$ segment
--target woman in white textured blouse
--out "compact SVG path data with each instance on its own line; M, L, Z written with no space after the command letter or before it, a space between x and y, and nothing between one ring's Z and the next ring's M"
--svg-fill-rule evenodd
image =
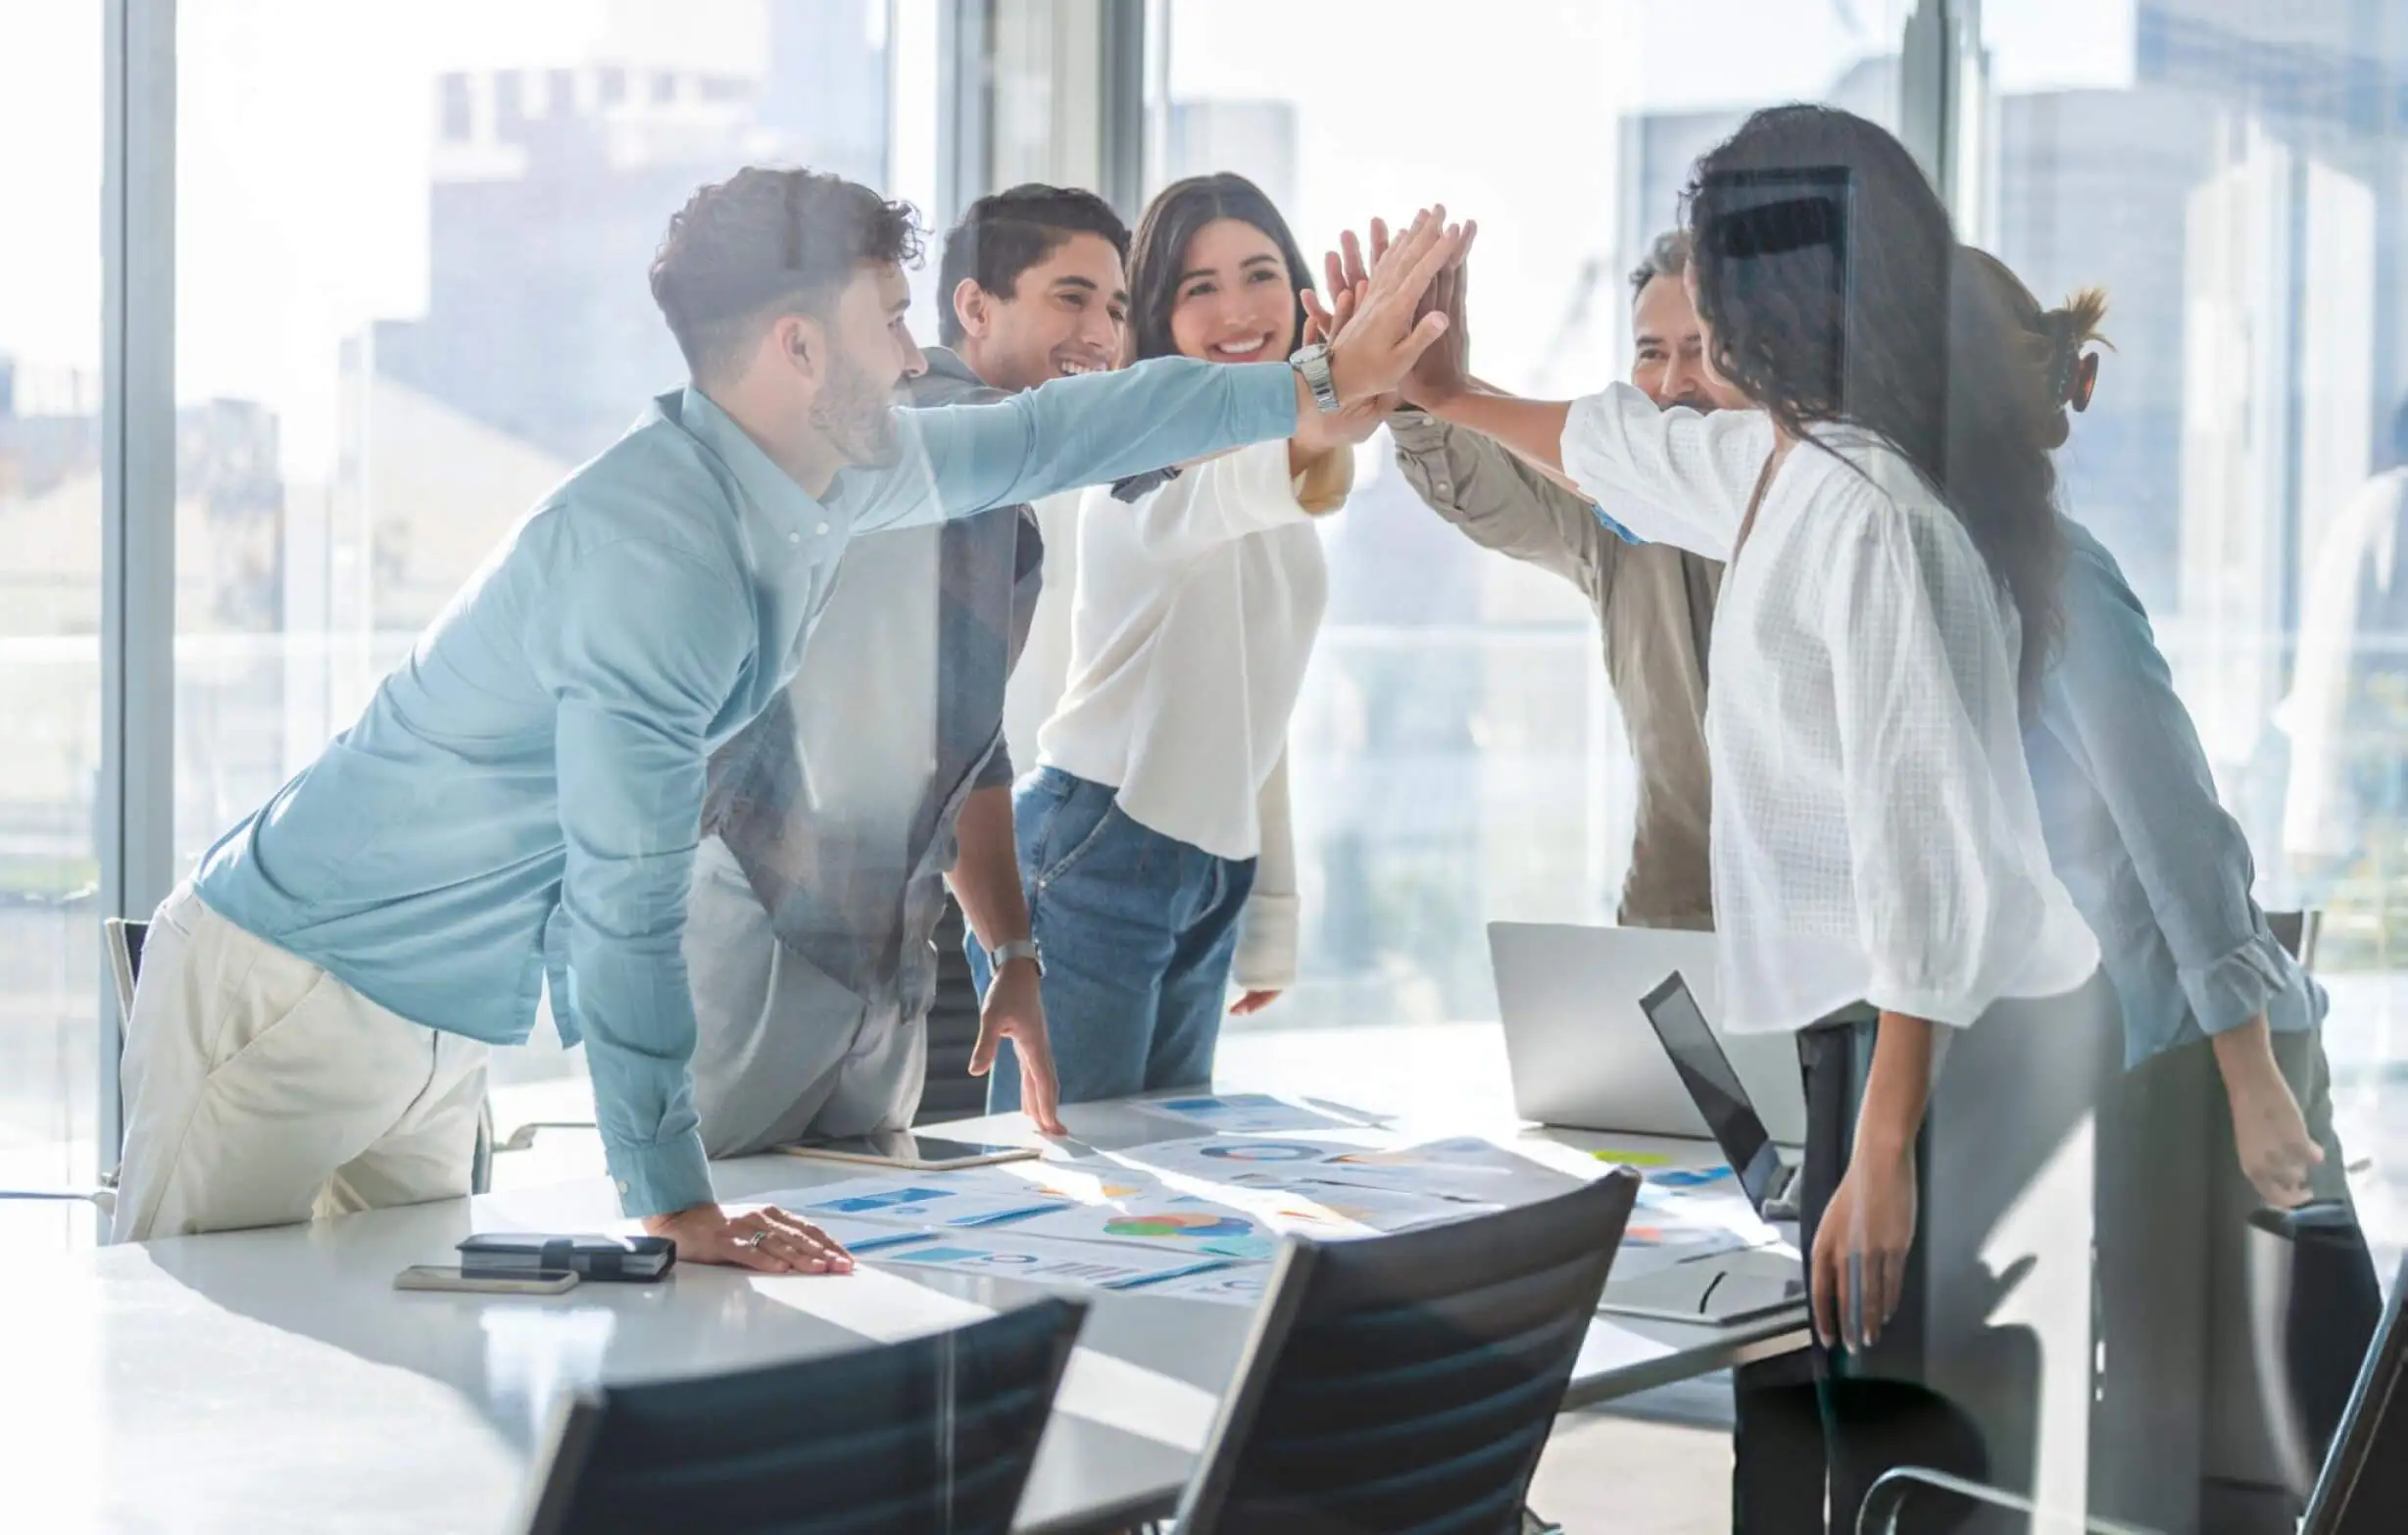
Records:
M1813 1098L1818 1055L1836 1017L1878 1012L1860 1096L1808 1143L1806 1238L1820 1342L1868 1352L1928 1265L1916 1240L1916 1146L1945 1041L2002 1004L2075 993L2096 970L2097 946L2051 869L2023 750L2020 707L2037 685L2059 628L2057 585L2064 559L2051 466L2025 418L2030 409L1992 290L1957 266L1947 215L1901 144L1863 119L1802 105L1761 112L1699 163L1690 193L1693 285L1711 367L1762 409L1707 415L1657 408L1627 385L1564 405L1513 400L1469 382L1457 322L1405 390L1439 417L1488 432L1571 480L1633 534L1730 560L1714 626L1707 729L1713 771L1712 870L1729 1028L1799 1031ZM1894 1424L1912 1413L1880 1412L1831 1444L1833 1528L1849 1527L1864 1487L1886 1464L1934 1454L1929 1413L1922 1445ZM2095 1016L2071 1004L2049 1015Z
M1298 435L1089 495L1080 507L1067 687L1038 734L1037 768L1014 790L1016 829L1062 1102L1073 1103L1209 1081L1221 1015L1263 1008L1295 981L1298 905L1288 805L1285 735L1326 602L1326 571L1314 518L1338 509L1351 485L1351 446L1376 430L1384 412L1379 404L1320 417ZM1163 190L1140 221L1131 251L1130 347L1136 361L1169 354L1232 363L1284 360L1307 337L1299 292L1311 278L1287 224L1267 197L1240 175L1194 176ZM990 1110L1016 1108L1017 1072L998 1066L990 1078Z

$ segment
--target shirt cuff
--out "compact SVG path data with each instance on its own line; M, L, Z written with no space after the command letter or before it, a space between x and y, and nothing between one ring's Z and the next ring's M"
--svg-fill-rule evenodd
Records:
M1289 990L1296 984L1301 902L1297 896L1252 894L1243 913L1232 976L1242 990Z
M1994 1000L1953 991L1929 990L1886 981L1877 976L1866 985L1866 1005L1880 1012L1894 1013L1953 1028L1967 1028L1977 1021Z
M688 1133L651 1144L605 1143L606 1161L624 1213L632 1218L665 1214L714 1201L704 1145L698 1131Z
M1009 788L1014 782L1014 768L1005 739L999 734L971 780L972 791L1001 787Z
M2254 936L2204 966L2184 966L2179 973L2183 992L2201 1030L2210 1037L2236 1028L2265 1013L2272 1016L2271 1001L2288 986L2287 963L2269 938ZM2309 1024L2307 1017L2285 1017L2273 1025L2293 1032Z
M1387 422L1395 448L1400 454L1421 456L1444 452L1448 441L1448 424L1439 419L1419 410L1403 410L1391 414Z
M1204 364L1220 372L1238 375L1232 382L1236 390L1233 417L1240 425L1229 446L1244 446L1265 441L1283 441L1295 435L1300 418L1297 400L1297 369L1283 362L1233 367L1223 364Z

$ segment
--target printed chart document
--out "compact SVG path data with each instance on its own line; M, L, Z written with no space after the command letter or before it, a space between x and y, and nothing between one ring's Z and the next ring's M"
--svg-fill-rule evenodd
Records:
M1014 1222L1011 1230L1085 1242L1131 1242L1225 1260L1262 1261L1276 1255L1280 1239L1278 1229L1261 1217L1193 1194L1158 1189L1152 1194L1114 1201L1110 1204L1070 1206Z
M1319 1177L1243 1171L1229 1178L1232 1199L1245 1202L1250 1210L1262 1210L1276 1229L1313 1235L1353 1235L1400 1232L1505 1209L1501 1203L1465 1196L1439 1194ZM1257 1198L1268 1200L1268 1206L1253 1202Z
M812 1224L855 1256L864 1256L890 1248L926 1240L937 1233L927 1225L897 1225L834 1214L814 1214L808 1217ZM780 1206L791 1211L792 1207Z
M1387 1147L1327 1139L1232 1137L1211 1136L1133 1148L1115 1155L1120 1162L1173 1175L1228 1184L1249 1173L1251 1185L1288 1187L1298 1178L1362 1185L1410 1194L1450 1196L1496 1203L1524 1202L1572 1188L1577 1180L1479 1137L1458 1137L1402 1147Z
M1068 1201L1023 1184L1001 1184L960 1173L905 1173L778 1191L762 1200L815 1222L834 1217L850 1217L925 1227L960 1228L979 1227L1062 1208Z
M1234 1094L1200 1094L1154 1101L1147 1106L1219 1132L1232 1134L1292 1133L1338 1129L1349 1130L1362 1128L1363 1120L1345 1118L1324 1111L1268 1094L1242 1093Z
M1226 1260L1138 1246L1052 1240L1018 1230L988 1227L969 1231L950 1231L928 1242L883 1250L871 1261L896 1269L930 1268L1045 1283L1077 1285L1119 1290L1184 1277L1222 1266Z
M1133 1293L1151 1297L1170 1297L1251 1307L1260 1302L1266 1294L1272 1267L1264 1263L1239 1263L1224 1267L1174 1277L1137 1287Z

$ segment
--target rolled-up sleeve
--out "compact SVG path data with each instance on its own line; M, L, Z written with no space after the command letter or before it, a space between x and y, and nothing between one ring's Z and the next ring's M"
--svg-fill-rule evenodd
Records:
M1671 544L1716 560L1727 560L1776 439L1770 420L1762 411L1698 412L1682 407L1660 409L1637 387L1619 383L1571 403L1559 446L1564 471L1604 514L1641 540Z
M570 1015L586 1043L601 1138L626 1214L642 1216L683 1210L713 1198L692 1098L690 1067L697 1028L682 942L705 788L708 734L747 660L752 641L743 592L695 555L663 543L633 538L587 552L562 576L529 640L538 677L557 702L556 771L565 861L561 898L566 932Z
M1164 357L1121 371L1055 380L996 404L956 406L897 413L900 460L862 487L843 486L855 532L952 519L1204 458L1251 444L1293 436L1297 426L1296 374L1287 364L1230 365Z
M1594 508L1534 470L1494 439L1416 412L1400 412L1389 421L1398 466L1422 502L1481 546L1548 570L1568 580L1597 602L1604 601L1624 541L1606 529Z
M2212 1036L2251 1021L2288 985L2288 963L2251 896L2255 867L2244 834L2218 798L2204 750L2138 601L2102 552L2076 546L2065 580L2067 635L2049 681L2043 718L2066 734L2112 818L2172 956L2187 1002L2201 1029ZM2277 1026L2306 1027L2313 1015L2285 1010Z
M1243 990L1284 991L1293 988L1298 978L1301 914L1287 754L1284 748L1257 797L1259 847L1253 882L1242 915L1232 970L1232 977Z

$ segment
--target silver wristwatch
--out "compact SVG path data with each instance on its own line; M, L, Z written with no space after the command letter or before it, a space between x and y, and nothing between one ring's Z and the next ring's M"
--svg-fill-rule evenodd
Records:
M1341 403L1336 390L1329 360L1330 349L1326 343L1316 342L1298 349L1290 358L1291 365L1303 376L1319 411L1326 414L1338 411Z
M1027 959L1034 965L1040 977L1045 974L1045 966L1040 945L1034 937L1028 937L1006 942L990 952L988 956L991 975L999 976L1006 965L1015 960Z

